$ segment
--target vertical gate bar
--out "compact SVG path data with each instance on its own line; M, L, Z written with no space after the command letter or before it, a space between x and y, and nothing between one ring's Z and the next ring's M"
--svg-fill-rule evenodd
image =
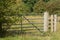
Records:
M54 28L54 17L55 16L51 15L51 32L55 31L53 30Z
M23 29L22 28L22 14L21 17L21 34Z

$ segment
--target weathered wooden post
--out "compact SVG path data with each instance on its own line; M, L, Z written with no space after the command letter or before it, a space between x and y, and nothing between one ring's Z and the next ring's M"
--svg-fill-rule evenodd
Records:
M57 22L57 15L55 14L56 15L51 15L51 32L56 32Z
M46 12L44 12L44 32L47 32L48 30L48 23L49 25L48 20L49 14L46 10Z
M53 30L54 28L54 17L55 16L51 15L51 32L55 31Z
M55 13L54 18L54 32L56 32L57 22L57 15Z

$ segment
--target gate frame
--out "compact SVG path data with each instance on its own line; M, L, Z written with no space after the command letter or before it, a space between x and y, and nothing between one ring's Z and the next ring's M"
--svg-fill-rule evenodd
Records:
M52 14L51 17L50 21L51 19L51 26L50 29L51 27L51 32L56 32L57 22L57 14ZM48 31L49 23L49 14L46 10L46 12L44 12L44 32L47 32Z

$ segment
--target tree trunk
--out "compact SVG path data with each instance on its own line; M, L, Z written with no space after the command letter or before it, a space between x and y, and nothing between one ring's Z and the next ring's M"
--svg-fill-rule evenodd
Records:
M0 21L0 37L2 37L2 23Z

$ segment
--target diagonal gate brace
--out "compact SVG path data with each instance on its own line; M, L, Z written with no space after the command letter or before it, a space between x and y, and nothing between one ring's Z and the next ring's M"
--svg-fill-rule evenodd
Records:
M41 32L39 28L38 28L32 23L24 16L23 16L29 23L33 25L33 27L34 27L40 32Z

